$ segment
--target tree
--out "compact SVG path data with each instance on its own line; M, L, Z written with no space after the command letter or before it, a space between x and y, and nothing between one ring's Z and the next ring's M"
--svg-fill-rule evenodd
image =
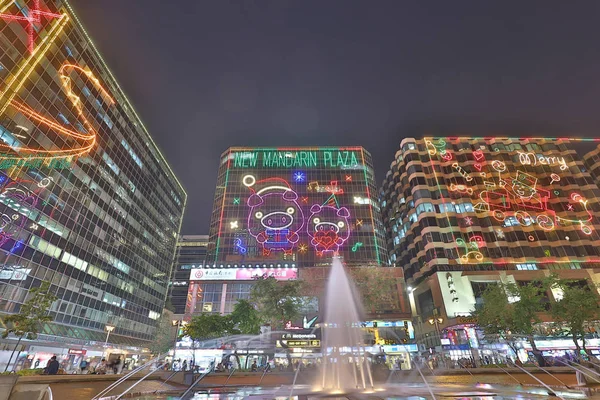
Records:
M18 341L13 350L5 369L6 372L14 354L24 336L27 340L33 340L37 338L39 331L44 323L52 322L53 317L47 314L53 302L58 298L54 294L50 293L50 282L43 281L40 286L29 291L29 299L22 305L18 314L13 314L2 319L7 328L2 334L2 338L6 338L11 334L18 337Z
M593 293L588 285L582 287L573 281L562 280L557 282L556 286L562 290L562 298L557 301L553 306L551 311L554 321L561 324L571 336L576 348L578 358L582 352L579 343L580 338L583 344L583 350L587 353L585 338L586 329L590 323L600 318L600 306L598 300L598 296Z
M235 305L233 311L230 316L236 329L243 334L250 334L255 335L260 333L260 327L262 323L261 319L255 307L247 300L241 299Z
M183 336L189 336L192 341L200 341L222 337L231 334L235 333L233 321L230 316L222 316L218 314L201 313L203 314L193 317L191 321L183 327Z
M356 287L360 293L363 304L366 310L374 311L387 307L394 309L398 308L396 281L394 274L395 271L391 268L374 266L372 267L351 268L350 272Z
M149 346L150 351L155 354L163 354L170 350L174 345L176 332L173 331L178 328L173 327L173 322L174 314L165 308L159 321L156 330L154 337L154 340Z
M300 280L282 282L278 281L273 277L264 277L258 279L252 288L250 296L250 302L254 304L261 320L270 324L272 328L276 330L284 328L286 322L298 319L301 315L301 311L303 307L302 294L304 282Z
M500 283L489 285L482 295L483 305L475 310L473 314L478 320L478 324L488 336L504 339L517 356L515 341L524 337L530 343L533 352L541 366L545 366L545 362L535 344L533 335L536 324L540 322L538 314L544 311L543 294L548 282L532 281L522 285L511 283Z

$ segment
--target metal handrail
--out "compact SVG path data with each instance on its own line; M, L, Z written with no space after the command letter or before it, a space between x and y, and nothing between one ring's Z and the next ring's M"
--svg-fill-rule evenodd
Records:
M158 393L159 390L170 380L180 371L175 371L169 376L168 376L166 380L164 380L156 391L154 391L154 393Z
M90 400L98 400L102 396L110 391L128 379L136 373L142 370L156 361L160 359L162 355L158 355L157 357L138 367L128 373L104 389Z
M190 386L183 394L180 398L180 400L183 400L188 393L195 388L195 386L211 372L213 372L214 368L209 368L209 370L198 378L195 382L193 382Z
M47 386L46 390L48 399L46 400L53 400L53 396L52 391L50 386Z
M137 381L123 392L117 396L114 400L118 400L120 399L127 393L136 386L143 381L149 376L159 370L163 367L165 363L158 365L156 369L152 369L145 375L140 379Z

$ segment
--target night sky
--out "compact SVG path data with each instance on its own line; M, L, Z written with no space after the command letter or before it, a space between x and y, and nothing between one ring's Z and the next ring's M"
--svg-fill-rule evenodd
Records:
M600 123L600 48L598 44L600 9L599 1L528 1L274 0L70 0L76 11L187 191L189 195L182 234L206 234L208 227L219 156L229 146L363 145L373 154L379 184L403 137L430 134L474 135L597 136Z

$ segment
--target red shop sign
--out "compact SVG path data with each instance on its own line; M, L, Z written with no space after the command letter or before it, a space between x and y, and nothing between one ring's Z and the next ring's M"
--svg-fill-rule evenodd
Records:
M69 349L68 352L69 355L86 355L87 351L88 350L82 349Z

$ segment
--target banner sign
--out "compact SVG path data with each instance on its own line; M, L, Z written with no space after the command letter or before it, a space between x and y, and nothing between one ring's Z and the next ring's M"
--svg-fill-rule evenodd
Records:
M251 280L265 276L273 277L277 280L285 281L286 280L293 280L297 279L297 268L280 268L276 269L268 268L239 268L213 269L204 268L200 269L192 269L190 275L190 281L214 281L229 280L233 281L237 280L242 281L246 281Z

